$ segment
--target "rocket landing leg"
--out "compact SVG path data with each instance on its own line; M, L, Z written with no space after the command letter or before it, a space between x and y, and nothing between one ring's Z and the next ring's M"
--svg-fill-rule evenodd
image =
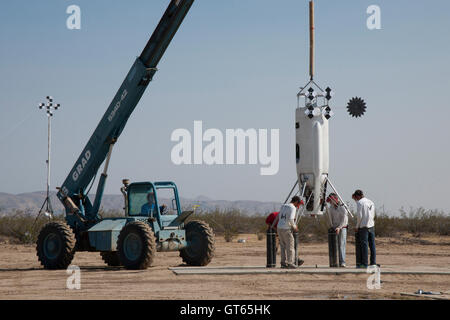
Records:
M297 225L307 209L308 205L310 204L312 199L313 193L310 193L308 196L306 193L306 187L307 189L306 183L300 186L298 180L297 180L294 185L286 199L284 203L285 205L293 195L298 195L304 201L304 205L297 210L296 219L296 223ZM320 208L324 211L326 204L325 200L326 198L326 194L328 185L338 197L341 202L349 215L353 218L354 217L352 213L329 178L330 177L326 177L323 184L322 189L322 195L323 203L321 204L322 208ZM298 185L299 187L297 192L294 191ZM312 215L315 216L317 215Z

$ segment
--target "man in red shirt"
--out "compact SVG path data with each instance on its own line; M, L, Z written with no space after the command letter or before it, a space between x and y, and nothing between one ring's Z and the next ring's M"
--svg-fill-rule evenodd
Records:
M273 224L279 213L280 212L272 212L266 219L266 224L268 225L269 229ZM275 229L277 228L277 224L276 224L272 227Z

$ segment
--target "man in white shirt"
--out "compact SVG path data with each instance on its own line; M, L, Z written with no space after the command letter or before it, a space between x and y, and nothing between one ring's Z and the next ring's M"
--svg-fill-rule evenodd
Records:
M348 224L348 220L347 211L344 207L335 193L331 193L327 199L327 202L331 204L327 209L327 213L329 221L330 228L336 231L338 237L339 261L339 266L345 268L346 266L345 255L346 257L346 244Z
M376 258L375 235L375 224L374 220L375 216L375 206L373 202L365 197L363 191L357 189L352 197L356 202L357 206L357 223L355 227L360 239L360 245L359 250L361 257L361 264L356 267L364 268L368 268L368 246L370 249L370 265L376 265Z
M281 208L277 218L278 218L277 230L280 242L281 256L281 267L284 268L295 269L296 267L294 263L295 255L294 239L293 232L297 232L298 228L295 222L297 209L300 207L301 203L300 197L296 196L292 198L291 203L287 204L284 204Z

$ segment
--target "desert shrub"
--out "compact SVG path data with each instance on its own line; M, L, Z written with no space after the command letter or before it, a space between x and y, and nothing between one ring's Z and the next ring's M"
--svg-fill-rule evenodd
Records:
M418 209L412 209L408 212L401 210L401 216L393 216L382 209L378 210L375 218L376 224L375 230L378 237L394 237L401 233L411 233L416 235L427 234L450 235L450 216L435 210L427 210L420 208ZM211 212L197 212L191 219L200 219L209 223L216 233L232 239L239 233L255 233L261 241L264 239L267 228L265 221L267 214L261 215L246 215L236 210L225 211L215 210ZM303 242L327 241L328 226L328 222L325 217L318 217L304 216L300 219L299 228L299 239ZM356 218L349 218L349 224L350 229L349 237L353 231L356 224Z
M400 210L400 216L391 216L383 210L377 210L375 234L379 237L394 237L399 233L409 233L419 236L423 234L434 234L445 236L450 236L450 216L438 210L426 210L421 208L418 209ZM215 210L207 212L197 211L186 220L203 220L211 226L216 234L224 237L226 241L232 241L239 233L249 233L256 234L259 240L264 240L267 228L265 221L267 214L251 215L245 214L238 210ZM33 212L17 210L11 213L0 215L0 235L11 239L17 243L34 243L41 229L49 220L44 215L35 221L37 215ZM299 225L299 237L301 242L308 242L327 241L328 226L327 221L324 217L318 217L302 216ZM100 211L102 217L123 217L124 213L120 210ZM350 233L354 228L356 219L349 219ZM53 218L57 220L64 220L64 216L60 215Z
M238 233L232 230L226 230L223 235L226 242L232 242L234 238L238 235Z
M395 236L401 231L399 227L399 222L400 218L396 217L389 217L386 213L382 212L384 213L377 214L375 220L375 232L377 237L393 237Z
M17 210L9 214L0 217L0 235L10 238L17 243L23 243L28 244L36 242L39 233L43 226L50 221L46 216L42 215L36 219L36 216L31 214L31 212L24 211L20 210ZM64 216L56 216L52 219L57 220L62 220Z
M443 236L450 235L450 216L438 210L427 210L423 208L416 209L410 208L408 212L403 207L400 211L400 216L393 216L382 210L377 211L375 219L375 228L376 236L381 237L394 237L401 233L409 233L418 236L425 234L435 234ZM354 226L356 219L352 220L351 225Z
M266 231L265 216L258 215L253 216L245 215L240 211L235 209L229 210L222 210L216 209L215 211L207 212L197 211L195 214L188 218L188 220L202 220L208 223L213 229L216 234L224 236L225 240L228 242L232 241L239 233L253 233L258 234L262 230Z
M329 228L327 220L323 217L302 216L299 222L299 239L301 242L305 242L322 241L328 239L328 230Z
M450 235L450 216L446 215L444 212L436 210L427 210L423 208L416 209L410 208L408 212L401 208L401 221L402 223L401 228L405 231L414 234L419 234L423 233L443 235Z

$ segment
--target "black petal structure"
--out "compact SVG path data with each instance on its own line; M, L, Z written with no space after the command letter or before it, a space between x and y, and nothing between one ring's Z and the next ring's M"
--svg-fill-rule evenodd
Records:
M355 118L362 117L365 113L367 108L366 103L363 99L358 97L353 97L349 102L347 106L348 111L351 116Z

